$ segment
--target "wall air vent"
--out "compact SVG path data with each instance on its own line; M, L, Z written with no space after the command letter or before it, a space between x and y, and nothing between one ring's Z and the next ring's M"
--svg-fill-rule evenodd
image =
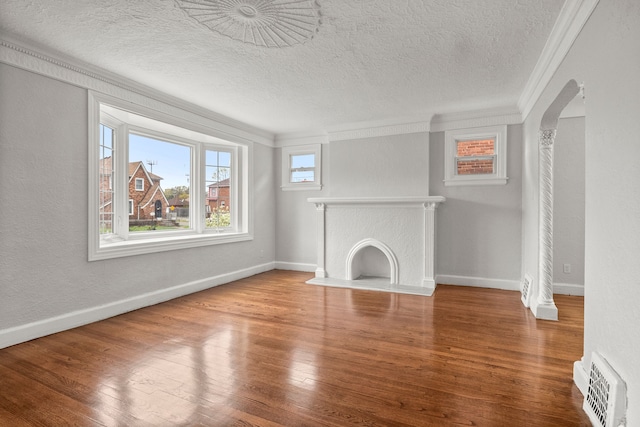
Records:
M606 361L598 354L593 352L589 372L589 382L587 392L584 398L583 407L593 425L599 427L617 427L627 425L623 414L626 410L626 386L622 380Z
M532 280L530 276L526 274L524 277L521 288L521 300L523 304L526 308L530 306L529 299L530 301L530 296L531 286Z

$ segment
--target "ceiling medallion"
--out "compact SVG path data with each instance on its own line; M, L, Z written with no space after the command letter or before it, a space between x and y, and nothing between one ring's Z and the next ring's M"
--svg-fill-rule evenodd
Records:
M264 47L284 47L305 42L313 37L318 30L320 23L320 8L315 0L175 0L178 6L190 17L214 31L236 40Z

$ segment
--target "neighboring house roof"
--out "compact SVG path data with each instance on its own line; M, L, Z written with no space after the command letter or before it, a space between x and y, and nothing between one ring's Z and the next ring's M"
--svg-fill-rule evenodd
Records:
M128 166L129 172L129 181L133 177L138 169L141 167L150 182L154 182L162 180L163 178L148 171L141 160L136 162L130 162Z
M215 182L207 186L210 188L215 187L217 188L222 187L229 187L230 185L230 179L228 178L226 179L221 181Z
M189 204L189 198L185 198L181 199L178 195L175 195L175 196L168 200L167 204L170 206L179 206L177 207L184 206L188 206Z

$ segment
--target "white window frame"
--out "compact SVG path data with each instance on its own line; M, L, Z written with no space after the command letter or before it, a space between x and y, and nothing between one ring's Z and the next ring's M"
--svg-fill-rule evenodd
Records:
M252 240L253 234L250 177L253 147L250 141L228 135L200 123L195 123L174 115L152 109L97 92L89 91L89 192L88 196L89 212L89 260L91 261L188 248ZM128 136L130 132L147 135L191 147L191 163L190 228L183 230L159 231L128 233L129 212L128 175ZM205 172L205 149L232 151L231 179L234 184L230 196L232 211L232 227L227 229L212 229L205 226L206 209ZM116 129L112 163L114 167L113 183L115 190L113 201L112 233L101 235L99 225L99 134L100 122Z
M129 199L128 202L128 212L129 216L132 216L134 213L134 203L133 199Z
M506 184L508 180L507 173L507 125L499 125L493 126L445 131L445 153L444 182L445 186L480 185L502 185ZM457 143L461 141L479 140L494 139L494 152L495 157L494 168L494 173L490 174L479 174L457 175Z
M138 191L144 191L144 179L140 178L135 178L135 190ZM140 187L139 189L138 183L141 183Z
M282 164L281 187L282 191L311 190L321 190L322 187L321 174L322 167L321 162L321 144L307 144L309 145L287 146L282 148ZM314 180L302 182L291 182L291 177L293 171L291 161L292 156L301 155L308 155L310 154L314 156Z

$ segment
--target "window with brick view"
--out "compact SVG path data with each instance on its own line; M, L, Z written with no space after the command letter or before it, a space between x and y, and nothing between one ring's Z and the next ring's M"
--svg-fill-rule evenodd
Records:
M456 174L461 175L469 175L494 174L495 150L495 139L483 139L481 140L469 140L457 141L456 146Z
M445 186L468 185L503 185L507 183L507 125L495 125L475 128L454 129L445 131L444 180Z

